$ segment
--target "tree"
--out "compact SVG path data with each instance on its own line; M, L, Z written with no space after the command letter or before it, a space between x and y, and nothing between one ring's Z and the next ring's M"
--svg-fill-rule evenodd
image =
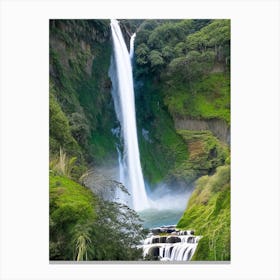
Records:
M163 64L164 66L164 61L160 52L155 50L152 50L150 53L149 58L151 65L152 69L155 70L159 69Z
M90 131L88 122L84 114L76 112L75 112L71 114L70 119L70 126L72 134L78 143L82 146L87 146L87 141L90 135Z
M201 53L197 51L190 51L187 55L176 58L171 61L168 67L168 73L170 78L174 77L176 80L181 79L184 81L191 83L199 78L204 74L209 72L213 66L214 60L215 55L213 51L208 51Z
M173 51L172 47L168 46L165 46L162 50L162 57L164 58L165 62L165 63L169 63L174 57L174 49Z
M188 36L186 40L186 44L188 49L191 50L206 50L209 48L213 48L217 53L217 48L220 46L224 46L229 44L230 38L230 21L228 20L214 20L213 22L206 26L201 29L197 32Z
M143 228L138 214L127 206L119 203L106 201L100 199L98 203L98 210L97 208L98 217L93 226L92 240L94 251L93 260L138 260L142 258L142 250L136 248L140 243L140 241L144 239L147 233Z
M179 43L175 45L174 50L174 55L175 57L179 57L184 55L186 51L186 46L184 42L179 42Z
M135 51L136 57L136 62L140 65L145 65L147 64L149 60L148 59L149 49L147 45L143 43L138 46L137 46Z

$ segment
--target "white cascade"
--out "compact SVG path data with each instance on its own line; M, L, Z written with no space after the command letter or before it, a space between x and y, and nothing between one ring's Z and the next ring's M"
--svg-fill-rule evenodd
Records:
M132 207L137 211L145 209L149 207L140 161L136 124L135 107L132 68L132 64L135 34L131 38L130 47L131 45L131 50L130 55L127 49L119 24L117 20L111 20L111 28L113 41L114 57L111 65L113 65L110 70L110 76L112 80L113 87L112 92L114 99L116 113L121 125L124 148L122 159L120 166L121 178L126 188L130 191L132 199Z
M163 235L156 235L150 234L144 241L142 246L143 252L143 257L149 256L162 261L190 261L195 252L197 246L201 236L195 236L192 231L182 231L172 228L172 232L165 236ZM160 227L161 233L167 233L166 228Z
M130 51L129 56L130 54L130 59L133 60L134 52L134 43L136 35L136 33L135 33L131 36L130 43Z

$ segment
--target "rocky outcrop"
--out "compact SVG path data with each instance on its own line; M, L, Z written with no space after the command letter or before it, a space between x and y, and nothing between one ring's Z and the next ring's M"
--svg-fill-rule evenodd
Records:
M227 144L230 144L230 126L223 120L218 119L202 120L193 119L185 118L176 118L174 119L175 127L177 130L193 130L198 131L209 130L218 138L223 142Z

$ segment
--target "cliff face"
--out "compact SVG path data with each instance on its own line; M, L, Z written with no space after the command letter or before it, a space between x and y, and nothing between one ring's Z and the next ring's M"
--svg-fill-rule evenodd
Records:
M109 20L50 20L50 91L53 98L53 102L60 111L59 117L67 120L67 134L72 136L71 141L63 141L57 136L59 135L58 128L53 127L56 122L50 121L51 130L50 137L50 155L58 153L61 146L69 155L76 156L82 164L93 162L98 163L116 156L114 145L115 140L111 132L116 120L113 103L111 95L111 82L108 76L112 49L111 45L110 24ZM50 114L51 121L54 114Z
M209 130L219 139L223 142L227 144L230 144L230 128L228 124L223 120L219 119L201 120L192 119L185 117L176 117L175 119L174 117L175 128L178 130L188 130L201 131L205 131Z

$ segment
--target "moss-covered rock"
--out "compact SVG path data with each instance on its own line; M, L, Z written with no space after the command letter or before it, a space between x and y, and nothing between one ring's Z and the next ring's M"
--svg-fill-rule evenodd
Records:
M191 229L195 230L196 235L201 235L203 236L199 243L196 251L192 259L193 260L205 261L230 260L230 166L227 165L218 167L216 173L211 176L204 176L198 179L196 182L194 191L190 199L186 210L177 225L178 228L183 229Z
M182 136L187 146L188 154L189 155L188 160L185 161L173 171L175 175L185 177L187 181L191 182L196 179L200 176L213 173L217 167L223 165L226 159L229 155L229 147L225 144L220 141L209 131L200 131L182 130L178 130L177 133Z

